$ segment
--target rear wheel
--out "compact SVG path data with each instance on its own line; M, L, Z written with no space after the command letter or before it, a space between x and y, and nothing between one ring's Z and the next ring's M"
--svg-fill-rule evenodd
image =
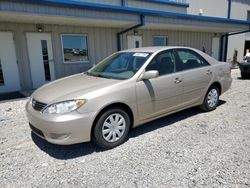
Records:
M101 115L97 121L96 125L93 132L94 142L99 146L106 149L110 149L115 147L123 143L125 140L128 134L130 126L130 119L128 115L123 109L118 108L114 108L105 112Z
M219 89L215 86L211 86L208 91L206 95L202 105L201 104L201 109L205 111L211 111L215 109L216 109L217 106L219 101Z

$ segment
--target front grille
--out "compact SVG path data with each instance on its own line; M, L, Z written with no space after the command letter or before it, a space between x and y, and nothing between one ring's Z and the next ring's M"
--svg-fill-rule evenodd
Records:
M48 104L42 103L33 99L32 101L32 105L35 110L40 111Z
M31 124L29 123L31 129L35 134L39 135L39 136L44 138L44 135L42 131L36 128Z

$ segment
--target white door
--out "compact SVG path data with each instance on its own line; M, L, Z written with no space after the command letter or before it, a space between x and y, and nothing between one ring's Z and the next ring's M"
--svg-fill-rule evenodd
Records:
M16 56L15 47L13 38L13 34L10 32L0 32L0 93L3 93L16 91L20 90L20 84L18 68Z
M129 35L128 37L127 35L128 49L135 48L143 47L142 46L142 36L137 36L139 35L133 36L135 35Z
M27 41L28 49L30 64L31 73L33 86L33 89L35 89L46 83L55 79L54 61L53 58L52 47L51 38L51 34L47 33L27 33Z
M213 37L212 40L212 57L213 57L218 60L219 60L219 56L220 44L220 38L218 37Z

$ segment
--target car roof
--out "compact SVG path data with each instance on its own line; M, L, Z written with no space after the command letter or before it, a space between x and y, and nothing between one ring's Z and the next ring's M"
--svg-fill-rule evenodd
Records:
M200 55L204 58L211 64L218 64L218 61L207 54L206 53L194 48L181 46L158 46L154 47L145 47L130 49L125 50L118 52L120 53L124 52L141 53L157 53L165 50L176 49L188 49L194 51Z
M172 49L180 48L184 49L182 48L189 49L193 49L189 47L179 46L163 46L165 47L161 46L155 46L153 47L145 47L137 48L129 49L121 51L119 52L133 52L138 53L136 52L152 53L165 50Z

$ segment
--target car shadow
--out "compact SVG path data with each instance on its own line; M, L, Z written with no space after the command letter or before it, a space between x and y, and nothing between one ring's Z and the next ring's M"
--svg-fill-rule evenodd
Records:
M88 155L94 153L102 152L107 150L101 148L90 142L71 145L65 146L57 145L49 143L32 132L31 137L34 142L41 150L45 152L52 157L58 159L62 160L66 160ZM142 135L146 133L151 132L160 128L168 126L177 122L191 117L201 113L207 113L194 106L193 108L187 109L176 113L171 115L166 116L150 122L131 130L129 134L128 139ZM218 106L219 107L224 104L226 103L226 101L220 100Z
M129 138L134 137L136 137L143 134L154 131L160 128L168 126L175 123L199 114L204 113L208 113L206 112L197 107L194 107L169 115L163 117L147 123L143 124L143 125L136 128L131 131ZM218 107L219 107L227 102L223 100L219 100Z
M249 80L250 78L250 76L243 78L241 77L236 78L239 80Z
M32 132L31 133L31 137L35 144L43 151L52 157L58 159L62 160L66 160L75 158L88 155L90 154L104 151L105 150L101 148L90 142L77 144L69 145L58 145L52 144L41 138Z
M10 93L0 94L0 102L5 102L21 99L23 99L28 98L21 93L19 92L12 92Z

